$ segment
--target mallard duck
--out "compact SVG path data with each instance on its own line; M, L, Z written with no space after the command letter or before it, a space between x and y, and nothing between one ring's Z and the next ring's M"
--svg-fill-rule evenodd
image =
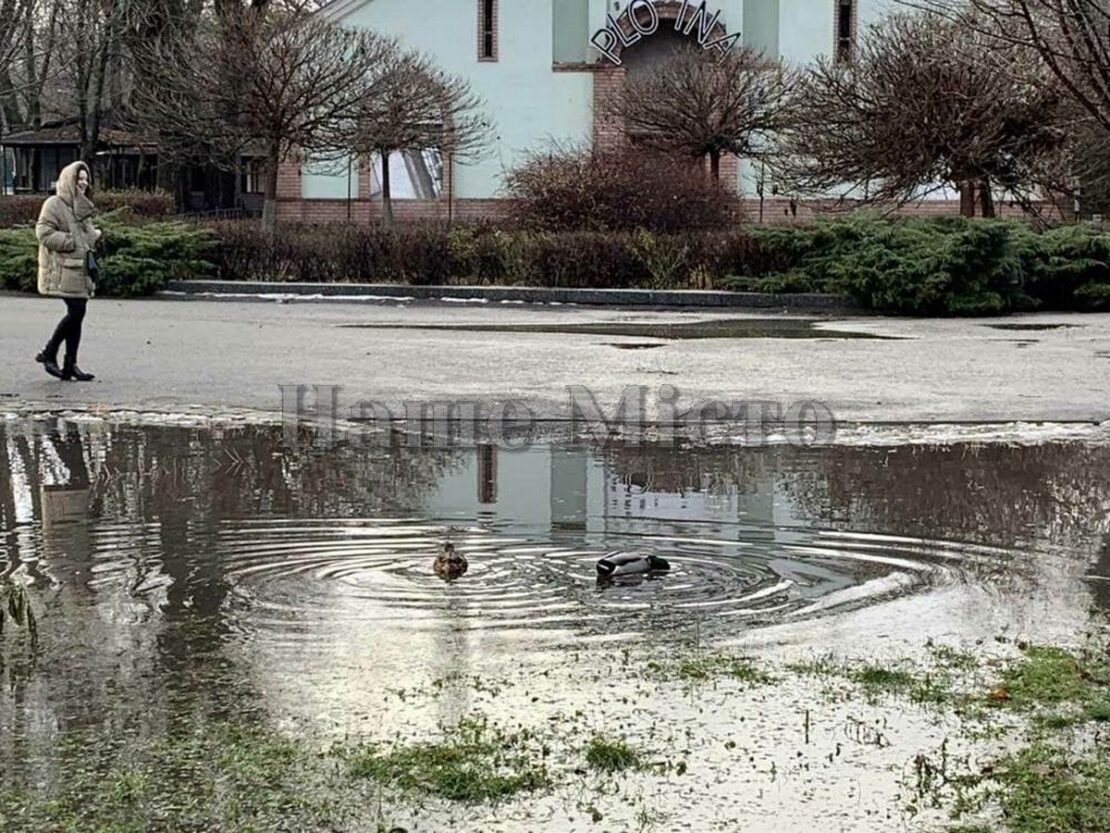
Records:
M613 551L608 553L596 563L596 568L599 579L609 579L620 576L670 571L670 563L660 556L633 552Z
M446 542L433 564L433 570L437 575L446 580L454 580L465 574L468 569L468 561L464 556L456 551L453 544Z

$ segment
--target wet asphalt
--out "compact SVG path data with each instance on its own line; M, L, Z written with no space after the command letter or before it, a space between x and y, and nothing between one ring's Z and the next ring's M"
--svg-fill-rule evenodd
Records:
M664 384L683 409L708 400L773 402L787 408L805 400L823 402L838 420L849 422L973 422L1103 420L1110 418L1110 314L1045 314L973 319L817 318L810 316L729 311L653 311L512 304L440 303L281 303L274 301L148 299L138 300L95 299L89 306L80 363L99 378L85 385L51 380L33 360L64 310L59 300L0 294L0 411L34 406L140 408L158 411L247 409L276 412L282 407L281 385L337 385L340 413L368 400L402 413L405 402L451 399L522 403L541 419L565 419L570 413L568 386L586 386L602 409L612 409L628 386L646 386L649 411Z

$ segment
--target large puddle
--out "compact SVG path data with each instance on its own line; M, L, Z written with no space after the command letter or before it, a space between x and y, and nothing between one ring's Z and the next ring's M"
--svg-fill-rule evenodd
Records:
M341 327L360 329L385 329L536 334L569 334L655 338L663 340L774 338L799 339L887 339L892 337L848 330L839 330L825 322L811 319L740 318L736 319L716 319L678 323L604 322L583 324L563 323L493 324L425 325L399 324L346 324Z
M395 729L445 717L440 703L424 715L382 703L383 692L417 688L450 676L538 669L548 682L528 692L532 702L571 702L589 692L560 675L595 650L717 641L817 651L858 636L909 646L934 633L969 642L1005 632L1066 634L1080 628L1092 606L1110 608L1110 448L1080 442L759 449L541 446L519 451L342 447L323 453L285 449L278 428L111 427L94 420L11 420L0 427L0 573L25 585L40 612L41 653L34 673L0 697L0 777L22 779L46 771L65 733L103 724L141 734L183 710L232 707L334 733ZM672 570L640 581L599 585L593 564L611 548L665 556ZM446 584L430 569L438 547L448 539L470 559L463 579ZM823 797L828 812L851 814L858 792ZM826 812L800 813L785 793L775 800L808 824ZM476 704L473 690L447 710L461 714ZM696 724L698 710L686 703L675 708Z

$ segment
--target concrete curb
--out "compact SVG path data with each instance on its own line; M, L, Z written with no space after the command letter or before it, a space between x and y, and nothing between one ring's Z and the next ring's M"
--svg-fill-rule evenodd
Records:
M486 286L421 286L386 284L329 284L288 282L250 282L207 280L170 281L166 288L168 293L196 296L278 296L311 300L452 300L456 301L566 304L631 307L703 307L765 309L824 312L860 312L850 297L812 293L788 293L780 294L691 290L596 289Z

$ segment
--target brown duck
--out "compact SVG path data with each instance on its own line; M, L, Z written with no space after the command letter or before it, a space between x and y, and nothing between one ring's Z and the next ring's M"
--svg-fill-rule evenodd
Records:
M468 560L460 553L456 552L453 544L446 542L433 563L433 571L442 578L449 581L457 579L466 573L468 569Z

